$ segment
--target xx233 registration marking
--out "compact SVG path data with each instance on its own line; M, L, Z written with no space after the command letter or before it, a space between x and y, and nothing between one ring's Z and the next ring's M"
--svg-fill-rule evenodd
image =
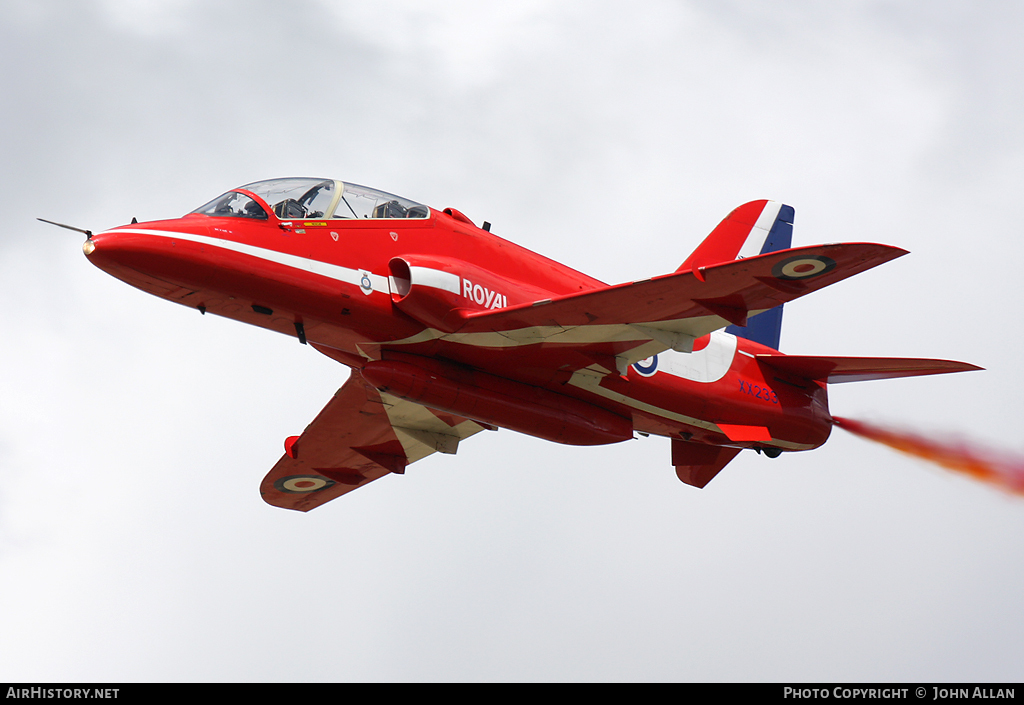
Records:
M741 392L770 403L779 404L778 398L774 390L754 384L747 380L739 379L739 387Z

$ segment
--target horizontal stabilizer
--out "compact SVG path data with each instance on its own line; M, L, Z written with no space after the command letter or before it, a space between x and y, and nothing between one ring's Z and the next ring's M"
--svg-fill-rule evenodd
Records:
M848 382L917 376L979 370L984 369L968 363L944 360L912 358L851 357L829 357L774 354L760 354L756 356L758 362L781 372L792 375L834 384Z

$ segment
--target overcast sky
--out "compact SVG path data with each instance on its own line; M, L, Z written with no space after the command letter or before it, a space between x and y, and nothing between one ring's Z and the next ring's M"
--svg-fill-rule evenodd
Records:
M0 193L4 193L0 260L0 681L386 680L1019 681L1024 677L1024 501L837 431L822 449L772 459L744 452L703 491L676 479L666 439L648 438L600 448L566 448L510 432L479 434L452 456L435 456L305 515L267 506L257 493L260 479L348 376L347 369L288 338L172 305L111 278L84 260L78 235L36 222L39 216L97 230L131 221L177 217L240 183L280 176L324 176L354 181L493 223L493 232L613 284L672 271L733 206L763 197L796 207L795 244L867 240L905 247L912 254L786 306L781 349L798 354L931 356L974 362L987 372L833 386L831 411L1024 453L1020 377L1024 163L1024 10L1010 2L480 2L204 0L0 0Z

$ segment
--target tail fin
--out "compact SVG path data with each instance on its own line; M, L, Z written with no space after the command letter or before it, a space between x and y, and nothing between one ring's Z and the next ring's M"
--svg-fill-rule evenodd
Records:
M738 259L792 248L792 226L796 211L790 206L773 201L759 200L742 205L731 212L705 239L676 271L692 271L700 278L699 268ZM726 332L761 344L777 350L780 342L783 306L779 305L751 319L746 327L733 325L726 328Z
M751 318L745 328L734 325L728 326L725 331L735 336L756 342L775 350L779 350L780 344L783 310L784 305L780 305Z

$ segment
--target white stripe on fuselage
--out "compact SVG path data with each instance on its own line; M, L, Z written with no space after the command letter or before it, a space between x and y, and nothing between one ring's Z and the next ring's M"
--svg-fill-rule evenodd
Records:
M533 326L497 332L457 333L447 334L429 327L409 338L395 341L374 341L395 344L413 344L441 338L451 342L474 346L493 348L516 347L547 343L585 344L589 343L650 340L629 325L615 324L578 326ZM225 249L326 277L358 287L364 273L369 277L374 292L390 294L388 277L371 273L366 270L349 268L236 241L184 232L121 227L101 234L127 233L142 234L189 241ZM427 277L427 285L457 293L456 275L436 269L434 277ZM706 317L697 317L687 320L696 328L706 329ZM424 275L426 268L416 268ZM659 322L648 324L656 327Z
M401 340L376 342L394 344L413 344L441 338L449 342L477 347L492 348L520 347L544 343L581 344L650 340L634 327L622 324L575 326L533 326L502 331L447 334L429 327L415 335ZM373 291L390 294L388 277L371 273L366 270L349 268L240 242L191 233L137 228L121 228L106 233L131 233L185 240L225 249L326 277L358 287L364 274L370 279ZM729 370L736 348L736 337L723 333L714 333L706 348L693 353L663 353L661 371L698 382L715 382ZM416 270L426 285L458 293L458 276L448 272L417 267ZM707 317L695 317L687 321L696 337L707 329ZM640 354L647 357L643 348L637 348L630 357ZM654 343L655 349L664 349L662 345Z
M721 331L711 333L707 346L700 350L689 353L682 353L669 350L659 354L656 374L661 373L701 383L713 383L723 378L731 367L737 348L737 337ZM723 431L714 423L670 411L609 390L600 385L605 376L590 369L576 371L569 380L569 384L627 405L633 408L689 425L718 433Z
M654 378L659 374L666 374L702 383L711 383L722 379L731 368L737 349L737 337L721 331L712 332L708 346L698 352L684 353L670 351L660 354ZM575 371L569 380L569 384L637 410L656 416L725 435L721 428L713 422L689 416L642 401L621 393L613 391L600 384L608 376L591 368ZM807 450L815 446L773 438L764 444L790 450Z
M710 334L709 342L703 349L688 353L684 353L668 350L658 356L657 371L685 379L702 383L713 383L723 378L731 367L738 347L737 337L719 330Z
M364 275L369 278L374 292L390 294L388 278L362 269L352 269L316 260L235 241L190 233L145 229L124 228L105 232L101 234L131 233L157 236L172 239L180 239L225 249L326 277L358 287Z
M418 266L410 266L410 273L414 282L419 286L424 286L438 289L459 295L461 295L461 277L453 273L436 269Z

